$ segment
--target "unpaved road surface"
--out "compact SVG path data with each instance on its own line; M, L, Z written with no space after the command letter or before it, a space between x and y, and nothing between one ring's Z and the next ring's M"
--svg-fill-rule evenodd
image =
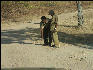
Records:
M17 21L19 22L8 21L3 23L9 23L9 25L7 24L2 24L1 27L1 68L7 70L5 69L10 69L12 68L18 70L18 69L25 70L31 70L31 68L42 68L39 70L93 70L93 25L93 9L87 9L89 10L84 10L85 24L84 22L83 28L78 28L74 27L77 25L77 18L76 13L78 12L69 13L65 13L58 15L59 19L59 32L58 32L60 44L62 46L59 48L54 48L47 46L42 46L43 42L40 37L40 32L39 25L40 19L34 19L33 21L29 20L25 21ZM49 68L51 69L46 69ZM33 69L36 70L38 69Z

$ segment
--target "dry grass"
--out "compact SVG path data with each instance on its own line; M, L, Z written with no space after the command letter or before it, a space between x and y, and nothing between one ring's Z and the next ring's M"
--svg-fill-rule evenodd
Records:
M42 13L43 16L45 14L51 9L55 10L56 13L60 14L64 12L69 12L76 11L77 10L76 3L75 1L2 1L1 4L1 14L2 20L5 19L10 19L15 18L13 19L27 15L29 15L29 14L33 16L38 15L39 17ZM93 7L93 1L82 1L83 10L84 9L93 8L92 5Z

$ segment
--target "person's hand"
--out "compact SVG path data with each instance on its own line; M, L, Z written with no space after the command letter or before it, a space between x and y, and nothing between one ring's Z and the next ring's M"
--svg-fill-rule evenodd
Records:
M57 32L57 28L54 28L54 32Z
M56 28L53 29L56 30Z
M45 26L42 26L42 30L44 27Z

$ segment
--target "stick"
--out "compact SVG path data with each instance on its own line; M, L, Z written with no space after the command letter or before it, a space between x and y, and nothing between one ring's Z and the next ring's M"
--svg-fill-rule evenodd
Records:
M43 29L41 29L41 37L43 41Z

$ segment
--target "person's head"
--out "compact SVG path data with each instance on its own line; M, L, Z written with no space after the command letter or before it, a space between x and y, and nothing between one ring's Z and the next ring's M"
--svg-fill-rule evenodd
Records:
M43 22L46 22L46 17L44 16L42 16L41 19Z
M49 10L49 15L53 16L55 14L53 10Z

